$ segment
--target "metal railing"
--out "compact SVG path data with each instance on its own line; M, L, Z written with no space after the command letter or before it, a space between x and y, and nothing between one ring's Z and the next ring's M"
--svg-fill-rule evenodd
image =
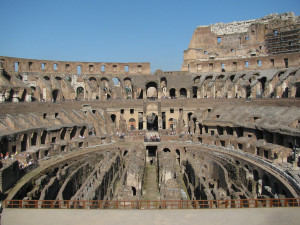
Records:
M239 208L261 208L284 207L300 207L300 198L286 198L282 199L240 199L218 200L173 200L151 201L120 201L88 200L4 200L4 208L29 208L38 209L42 208L55 209L125 209L123 210L136 209L146 210L155 209L216 209Z

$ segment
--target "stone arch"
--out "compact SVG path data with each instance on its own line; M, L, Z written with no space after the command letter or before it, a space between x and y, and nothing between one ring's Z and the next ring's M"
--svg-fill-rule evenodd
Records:
M135 195L136 197L136 188L132 186L131 189L134 197Z
M260 178L258 171L254 169L253 172L253 177L255 181L258 181Z
M196 76L193 80L193 85L198 86L200 82L201 76Z
M24 134L23 135L21 141L21 152L28 150L27 149L27 147L28 137L26 133Z
M121 82L120 82L119 78L115 77L112 78L113 84L115 86L120 86Z
M174 119L172 118L170 118L168 122L169 122L169 129L174 129Z
M166 152L170 153L171 152L169 148L165 148L164 147L163 152L168 153Z
M263 181L262 179L263 182L263 186L270 186L270 181L269 177L265 174L263 177Z
M181 162L180 157L180 150L178 149L176 149L176 157L178 164L179 166Z
M31 146L36 146L37 144L37 132L34 132L31 137Z
M209 75L205 77L205 81L212 80L213 78L213 76L211 75Z
M187 98L187 90L185 88L181 88L180 91L180 98Z
M65 139L65 137L67 129L65 127L63 128L62 129L60 133L60 139L63 140Z
M133 97L132 95L133 91L132 82L131 78L127 77L123 79L124 83L124 89L126 94L126 98L128 99L132 99Z
M259 79L258 80L260 84L261 91L260 95L263 96L264 93L266 88L266 84L265 86L267 80L266 77L263 77Z
M156 99L158 95L157 89L157 85L156 83L152 81L152 82L147 83L146 87L146 91L147 95L146 93L148 99L150 98L154 98Z
M235 77L234 73L233 75L230 75L229 79L230 77L231 82L233 82L235 78Z
M176 89L175 88L171 88L169 91L169 96L172 98L176 98Z
M54 102L58 100L59 92L59 90L58 89L54 89L52 92L52 99Z
M218 80L222 80L226 77L222 74L218 76L217 79Z
M116 122L116 115L115 114L111 114L110 117L113 124L117 123Z
M43 78L48 81L50 81L50 77L48 76L44 76Z
M160 84L161 88L166 87L167 87L167 79L164 77L162 77L160 81Z
M130 118L128 123L130 130L135 130L136 128L136 120L134 118Z
M150 113L152 114L148 114L147 117L147 130L158 130L158 115L157 117L156 113Z
M41 138L41 144L46 144L47 135L47 131L45 129L42 133Z
M77 127L75 126L74 126L71 131L70 134L70 140L72 140L76 135L77 131Z
M88 127L84 126L80 129L80 136L83 137L84 137L85 132L87 128Z
M88 81L89 80L91 82L97 82L97 79L94 77L89 77Z
M76 89L76 96L78 100L82 100L84 97L84 88L80 86Z

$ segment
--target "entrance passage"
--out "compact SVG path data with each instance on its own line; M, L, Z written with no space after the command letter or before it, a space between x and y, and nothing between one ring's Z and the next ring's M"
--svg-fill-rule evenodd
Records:
M157 132L158 128L158 118L156 114L154 113L153 113L147 116L147 130L156 130Z

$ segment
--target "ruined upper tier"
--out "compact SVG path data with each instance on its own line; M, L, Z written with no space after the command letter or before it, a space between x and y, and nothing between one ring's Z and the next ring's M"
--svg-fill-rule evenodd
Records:
M227 23L219 23L208 26L198 26L194 32L190 43L188 49L184 51L184 60L181 71L200 72L207 72L236 71L261 69L280 68L299 65L300 37L300 17L291 12L282 14L271 14L259 19Z

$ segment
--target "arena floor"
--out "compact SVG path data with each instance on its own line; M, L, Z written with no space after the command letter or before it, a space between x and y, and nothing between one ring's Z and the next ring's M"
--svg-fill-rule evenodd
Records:
M275 225L281 225L285 224L294 225L299 224L300 218L300 208L260 208L258 209L212 209L192 210L90 210L62 209L58 210L52 209L4 209L2 214L1 223L3 225L52 225L54 224L59 225L106 224L104 225L119 224L125 225L140 224L147 225L186 224L191 225L195 224L216 225L239 225L237 224L248 225L261 224L266 225L270 224Z

